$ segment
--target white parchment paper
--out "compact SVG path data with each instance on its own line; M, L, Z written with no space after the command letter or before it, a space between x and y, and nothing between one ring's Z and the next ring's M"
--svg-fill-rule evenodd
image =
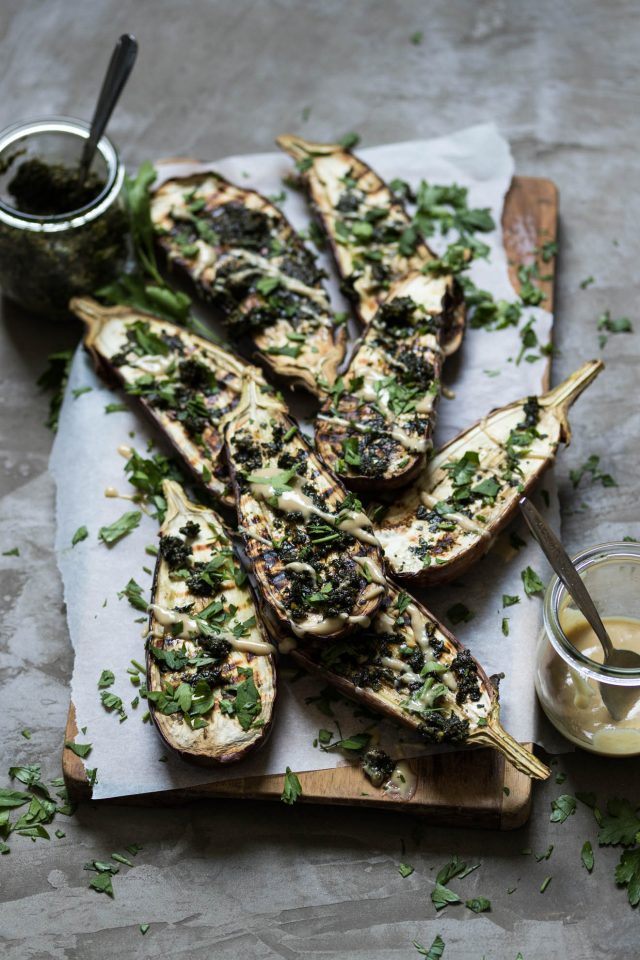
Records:
M150 441L162 449L162 441L142 417L132 411L105 414L105 405L124 398L106 388L96 376L84 351L80 347L73 363L50 465L57 485L57 556L64 583L70 634L76 656L71 690L82 742L94 745L85 765L98 768L95 799L152 792L250 775L329 768L346 762L342 757L313 745L321 726L346 735L370 728L372 720L355 715L353 705L330 704L334 717L327 716L325 701L306 703L320 694L322 683L309 677L295 678L296 669L282 657L279 666L279 697L272 736L266 746L242 762L221 771L194 768L168 754L151 724L142 724L145 700L135 709L128 706L137 693L126 672L132 658L145 661L139 613L117 595L132 576L148 591L154 559L145 554L145 546L157 542L157 523L144 514L139 528L110 549L96 539L99 528L116 520L131 504L103 496L108 485L130 494L118 448L123 443L143 452ZM464 576L464 583L434 590L420 597L442 619L453 602L463 601L475 614L473 620L454 629L489 672L504 672L501 691L503 725L521 741L542 740L533 682L533 653L541 616L541 599L525 597L519 572L529 564L545 579L548 574L538 549L530 542L515 555L505 536L482 563ZM491 123L441 138L363 149L360 154L386 179L401 177L416 186L421 179L468 186L470 206L489 207L498 226L505 196L514 170L509 146ZM494 407L542 390L546 361L515 364L522 343L516 328L495 332L468 330L461 353L444 371L455 398L441 401L436 441L439 445ZM282 191L281 178L291 171L289 160L278 152L222 159L214 167L229 179L268 195ZM499 225L494 233L481 236L491 247L490 261L474 261L469 276L497 298L513 300ZM429 751L405 732L383 722L373 734L393 756L413 756ZM122 723L102 707L96 682L103 668L112 670L117 678L111 690L123 698L129 718ZM288 189L283 209L298 230L308 227L308 210L303 197ZM533 315L540 344L546 343L551 333L552 316L542 309L526 310L522 323ZM542 483L549 495L549 517L556 526L560 522L553 477ZM334 308L344 309L331 262L325 261ZM310 405L293 395L289 403L294 414L303 415ZM89 538L71 547L73 533L82 525L88 526ZM502 610L502 593L520 595L520 603ZM502 616L509 617L509 637L501 633ZM545 745L553 750L561 745L546 733ZM432 237L436 251L447 244Z

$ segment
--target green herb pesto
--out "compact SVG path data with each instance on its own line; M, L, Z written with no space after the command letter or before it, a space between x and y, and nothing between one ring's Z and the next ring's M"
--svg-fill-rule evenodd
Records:
M4 293L36 312L54 316L66 316L69 299L76 294L89 293L110 282L122 267L127 253L128 224L126 214L116 201L96 218L54 233L27 229L0 223L0 280ZM77 217L96 200L105 187L105 183L92 174L83 185L78 184L77 169L59 164L48 164L36 157L21 163L9 184L8 191L16 215L25 215L30 218Z

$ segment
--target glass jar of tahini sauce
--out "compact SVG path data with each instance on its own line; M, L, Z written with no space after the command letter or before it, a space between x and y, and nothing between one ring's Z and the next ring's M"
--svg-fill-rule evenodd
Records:
M602 755L619 757L640 755L640 670L603 665L603 651L597 638L557 577L553 577L546 591L544 603L544 627L538 642L535 681L539 701L548 718L563 735L582 748ZM590 548L574 558L574 562L598 610L615 648L631 650L640 654L640 544L628 542L610 542ZM629 699L625 717L616 721L608 711L600 694L603 684L629 688Z

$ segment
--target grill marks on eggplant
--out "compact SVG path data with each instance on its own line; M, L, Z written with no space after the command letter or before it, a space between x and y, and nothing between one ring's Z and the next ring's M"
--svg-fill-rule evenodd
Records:
M346 331L344 325L336 325L330 303L322 282L325 274L317 267L315 259L280 211L258 193L236 187L218 175L208 173L168 181L161 185L152 198L151 212L160 245L170 260L188 274L201 294L220 309L231 334L250 336L263 361L273 372L303 385L313 393L323 395L318 381L332 384L345 353Z
M462 573L485 553L513 516L520 496L529 491L553 461L559 442L570 443L570 430L567 418L568 409L604 367L601 361L589 361L556 388L538 398L531 397L496 410L465 431L440 450L427 466L414 485L392 504L376 526L376 533L383 547L385 558L400 580L423 585L446 581Z
M151 715L162 739L185 759L201 763L225 763L237 760L267 738L270 727L276 689L273 649L257 614L246 579L219 517L213 511L190 502L178 484L166 480L162 488L168 504L166 519L161 528L160 550L156 567L147 646L147 693Z
M99 369L111 380L121 384L129 396L134 398L162 430L194 475L217 498L228 505L233 505L226 466L223 461L223 439L220 427L221 420L230 414L239 402L243 373L250 368L259 380L261 372L223 349L171 323L125 307L104 308L89 298L77 298L71 301L71 310L88 325L84 343Z
M330 241L345 295L351 300L362 322L368 324L394 284L411 272L423 270L435 256L413 226L405 207L385 183L367 164L340 145L312 143L294 135L284 135L277 138L278 145L297 161L297 167L315 213ZM445 353L452 353L459 347L464 327L464 306L460 289L451 276L439 278L447 289ZM437 279L425 276L425 283Z
M344 639L329 644L307 639L291 652L294 659L309 670L320 675L349 697L417 732L429 743L482 744L496 748L521 771L534 778L545 779L550 771L503 730L499 722L498 692L478 663L445 627L440 624L427 609L407 594L388 582L386 596L370 627L355 638Z
M226 434L228 455L236 496L239 524L267 612L278 629L287 628L299 636L339 637L369 623L384 593L381 554L369 520L358 501L335 480L307 444L279 399L260 389L259 385L248 377L239 410Z
M316 445L323 458L348 486L357 490L384 489L407 483L425 461L425 455L431 447L431 437L440 390L440 375L442 363L441 335L442 327L441 302L447 295L446 283L438 280L439 290L421 274L414 273L396 285L374 316L345 374L338 379L316 422Z

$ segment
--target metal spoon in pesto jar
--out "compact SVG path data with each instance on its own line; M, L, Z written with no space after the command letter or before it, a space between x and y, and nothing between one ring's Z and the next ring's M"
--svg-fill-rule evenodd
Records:
M127 81L137 57L138 45L136 40L131 34L124 34L117 41L106 72L92 119L89 136L84 144L79 171L78 180L81 185L86 178L97 147Z
M542 549L549 562L596 636L602 647L604 655L604 664L609 667L640 670L640 655L632 650L615 649L593 601L587 590L583 581L561 543L539 512L525 496L519 500L520 509L532 534ZM606 683L600 683L599 687L603 703L613 719L619 721L625 718L638 697L638 689Z

